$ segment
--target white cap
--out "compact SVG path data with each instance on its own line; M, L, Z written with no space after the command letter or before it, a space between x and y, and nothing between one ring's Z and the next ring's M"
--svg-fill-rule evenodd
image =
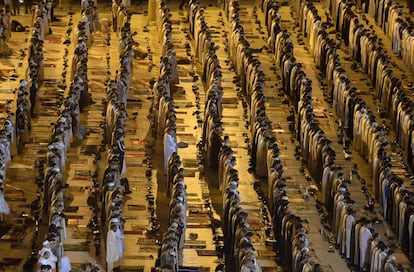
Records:
M339 192L346 192L346 188L344 187L340 187L339 190Z

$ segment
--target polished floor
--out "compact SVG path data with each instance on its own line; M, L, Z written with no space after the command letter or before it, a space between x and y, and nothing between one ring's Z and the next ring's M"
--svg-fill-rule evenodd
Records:
M156 212L161 225L160 234L167 228L167 201L164 191L165 177L162 172L162 152L160 140L152 138L148 118L152 95L149 85L151 79L158 76L158 62L161 49L155 24L148 21L146 0L127 8L132 14L133 30L138 32L136 39L144 52L149 48L153 54L152 59L135 60L133 74L127 107L128 115L126 145L127 176L133 193L124 197L124 208L126 247L122 261L118 264L123 271L151 271L158 253L157 237L145 235L149 223L145 197L147 193L148 181L145 176L146 165L144 160L150 155L154 164L152 186L156 196ZM2 220L13 228L0 238L0 271L23 271L22 266L30 251L32 225L25 219L30 210L30 204L36 196L35 171L35 159L43 158L56 116L56 103L59 98L59 88L64 70L62 55L67 48L70 60L73 53L73 44L67 45L63 44L70 17L67 13L70 9L74 11L73 22L79 22L79 5L62 3L62 7L55 11L61 21L53 24L53 33L45 37L44 52L46 81L40 92L42 114L32 120L31 142L26 145L23 156L15 154L7 171L5 195L13 213ZM64 243L66 255L70 258L73 271L80 271L82 264L92 262L104 267L104 254L96 256L87 224L93 214L86 202L92 183L92 175L96 170L100 179L105 168L105 160L95 158L102 141L103 105L106 96L104 82L108 76L113 79L119 66L116 34L111 32L109 44L107 31L95 32L93 45L89 49L88 75L90 92L95 103L82 112L81 124L85 127L85 133L75 141L69 150L66 167L67 197L65 213L68 218L68 237ZM173 41L177 51L178 60L184 60L179 66L180 83L175 99L177 118L177 141L187 143L188 147L180 148L179 152L185 169L188 200L187 236L192 233L197 233L199 238L192 240L187 237L184 252L184 266L203 267L205 271L213 271L220 262L216 255L210 226L211 222L204 204L209 200L213 205L214 218L220 220L221 208L221 194L211 172L198 163L196 143L200 140L202 129L197 123L196 98L191 90L194 83L200 87L200 104L204 103L204 89L201 81L192 82L191 70L201 73L201 66L191 67L184 44L188 41L193 49L193 41L186 38L185 33L188 28L183 12L178 11L178 3L169 2L173 17ZM255 182L260 184L263 191L267 191L267 182L256 177L248 171L249 163L248 147L245 138L248 131L243 114L243 106L233 82L234 73L227 61L223 34L227 27L216 20L221 9L204 1L206 8L205 16L210 28L214 29L214 40L220 47L217 53L223 70L223 134L230 136L230 144L237 156L237 168L240 172L239 190L241 194L243 209L249 213L249 224L254 233L254 245L263 271L284 271L276 265L276 256L271 247L266 246L266 236L260 215L263 205L253 187ZM280 75L271 69L273 58L272 54L264 50L258 55L266 73L266 110L278 138L283 164L288 182L288 194L293 212L308 220L307 227L311 248L315 251L326 271L348 271L346 263L322 234L319 216L315 208L315 198L304 199L303 195L307 187L313 183L301 171L301 162L295 159L295 149L298 143L293 140L286 119L290 114L290 106L286 105L283 94L279 92ZM318 87L318 72L305 45L297 45L298 34L294 16L287 5L280 9L283 24L292 34L295 46L295 57L304 64L306 74L313 80L314 107L327 137L333 140L338 139L335 114ZM0 80L0 99L3 106L8 100L15 101L13 90L19 83L10 76L17 73L19 79L24 77L27 60L22 52L27 52L29 32L13 33L9 45L16 51L11 57L0 59L0 66L3 74ZM265 46L266 34L263 25L257 25L252 15L254 2L241 0L243 25L252 47L259 48ZM381 238L390 244L395 244L392 231L376 215L364 210L367 200L361 192L359 183L355 182L349 188L358 210L371 218L378 218L375 230L383 234ZM367 163L354 152L350 161L342 157L342 145L334 141L339 165L349 174L356 162L362 178L369 180ZM361 95L376 109L371 95L363 90L367 89L365 77L346 68ZM110 18L110 6L98 3L100 19ZM403 253L397 249L397 262L409 267L410 263ZM31 15L12 16L24 25L30 25ZM402 62L394 59L408 76L407 83L414 80L413 74L406 71ZM383 39L386 46L391 44L385 35ZM323 4L317 3L321 15ZM350 66L353 61L344 61L346 66ZM259 20L264 16L258 8ZM46 226L44 221L40 227L45 230ZM144 26L148 26L149 32L144 32ZM110 60L108 68L106 62L108 55ZM105 151L100 156L105 158Z

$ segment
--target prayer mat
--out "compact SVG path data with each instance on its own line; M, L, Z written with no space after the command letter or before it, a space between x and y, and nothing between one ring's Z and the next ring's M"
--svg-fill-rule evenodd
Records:
M141 225L131 225L131 229L133 230L137 230L141 231L141 232L147 228L147 226Z
M132 91L134 95L149 95L150 93L148 90L144 89L133 89L135 90L130 90Z
M140 245L156 245L156 240L154 239L142 238L138 238L137 241L137 243L135 244Z
M279 272L283 271L283 269L278 267L261 267L262 272Z
M184 177L195 177L196 173L195 175L195 171L189 171L189 170L188 168L184 174Z
M94 70L90 72L92 76L103 76L107 75L107 72L104 70Z
M238 99L236 98L223 98L223 99L222 103L225 104L236 104L238 103Z
M187 200L188 202L199 203L201 202L201 199L197 197L187 197Z
M186 78L180 78L180 79L181 82L185 82L190 83L188 82L193 82L193 79L192 78L188 78L184 77Z
M44 61L47 62L55 63L60 61L60 58L45 58ZM44 80L44 82L47 81L49 81L49 79L45 79L47 80Z
M24 259L20 258L3 258L5 264L9 266L15 265L19 265L22 261Z
M192 228L196 229L201 228L211 228L211 224L210 223L202 222L204 223L195 222L193 223L187 223L187 227L188 229ZM204 247L206 246L202 247L202 248L206 248ZM192 248L194 247L189 247Z
M16 189L7 189L5 190L8 195L13 195L13 197L24 196L24 191Z
M159 248L160 247L156 244L154 245L143 245L145 246L139 245L139 251L142 252L158 252Z
M246 35L246 37L245 35L246 39L258 39L261 37L254 35Z
M107 42L105 41L94 41L94 47L107 47Z
M121 272L144 272L145 267L141 266L121 266L120 269ZM123 258L125 258L124 256Z
M79 206L68 206L70 207L65 207L65 209L64 209L66 213L75 213L79 210Z
M206 241L201 241L197 240L193 241L189 240L185 240L185 243L184 248L194 248L194 249L198 248L202 249L200 248L206 248Z
M260 231L261 229L261 228L260 224L256 224L254 223L250 224L249 222L250 228L250 230L253 231Z
M127 169L128 167L131 168L143 167L143 166L142 162L141 164L137 163L127 163Z
M79 244L64 244L64 250L67 251L89 251L89 243L83 243Z
M192 102L178 101L175 102L176 108L183 108L187 107L185 108L193 107L193 106Z
M13 242L17 242L21 243L25 235L25 230L23 229L19 229L13 228L1 237L1 241Z
M147 62L143 61L135 61L135 63L137 64L137 68L139 66L146 66L149 64Z
M128 109L141 109L142 107L142 102L137 102L129 100L128 99L127 108Z
M139 211L144 211L146 210L146 206L144 205L138 205L132 204L134 205L128 205L128 209L130 210Z
M141 230L124 230L124 234L127 235L143 235L143 231Z
M333 272L333 268L329 265L321 265L321 269L322 268L324 272Z
M133 14L143 14L143 12L141 11L137 11L139 10L133 9L131 10L127 9L127 13L132 15Z
M10 247L12 248L10 249L27 249L28 247L28 245L21 243L12 243Z
M215 250L196 250L198 256L215 256L217 255Z
M133 144L136 145L147 145L149 142L145 140L134 139L134 140L131 139Z
M184 266L180 266L179 269L180 272L182 270L186 271L203 272L210 272L210 267L194 267Z
M187 142L188 141L195 141L196 139L195 135L190 133L177 133L177 137L179 137L181 141Z
M66 214L66 217L69 219L83 219L84 217L84 215L70 214Z
M86 239L88 235L88 232L80 231L77 230L73 232L71 236L73 237L71 238L78 239Z
M27 200L27 198L23 197L7 197L6 195L5 199L8 201L24 202L28 201Z
M237 109L238 108L238 104L237 103L235 104L226 104L225 106L222 106L226 109ZM224 103L222 104L224 105Z
M191 60L187 58L177 58L177 65L189 65L191 64Z
M68 225L72 225L77 226L79 221L78 219L68 219Z
M154 256L150 255L136 255L132 256L123 256L122 259L127 260L127 259L132 260L136 259L147 260L153 260L154 258Z
M44 66L45 68L49 68L56 69L56 64L52 63L45 63Z
M228 127L239 127L239 124L241 123L237 122L223 122L223 126ZM237 108L237 105L236 106Z
M187 114L187 111L176 111L175 113L176 115L179 114Z
M90 170L75 170L75 176L85 176L90 177L91 175L91 174Z
M187 167L192 168L197 168L199 164L198 165L198 160L196 159L187 159L183 158L182 160L183 166L187 168Z
M276 256L276 252L269 250L257 250L257 254L258 256L269 257L274 257Z
M71 179L74 180L90 180L91 177L89 176L75 176Z
M205 213L202 210L204 205L203 204L199 204L193 203L195 204L188 204L188 208L187 209L189 212L189 216L193 215L191 214L196 214Z

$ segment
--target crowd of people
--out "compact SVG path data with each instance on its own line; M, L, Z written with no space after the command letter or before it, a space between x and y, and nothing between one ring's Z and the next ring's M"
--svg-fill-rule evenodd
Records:
M275 42L269 46L275 51L277 63L282 71L285 91L296 104L299 116L298 131L298 139L301 145L302 158L308 169L320 186L321 193L320 202L326 207L331 228L341 254L347 259L348 263L360 269L369 269L373 271L382 271L386 269L398 269L393 250L380 240L380 235L372 229L372 220L361 214L357 213L342 168L336 165L335 152L332 148L331 140L326 138L322 130L312 122L315 118L312 108L312 89L309 80L301 69L301 64L293 57L293 43L287 31L277 27L277 33L269 31L269 35L275 35L268 40ZM376 198L381 205L384 217L396 231L399 241L409 240L409 223L405 217L409 214L409 192L403 189L407 172L403 159L398 160L399 169L392 168L390 154L388 154L387 127L379 125L373 112L367 106L365 101L357 95L356 91L341 64L336 42L329 36L328 29L333 25L331 20L323 21L313 3L309 1L298 1L293 7L299 19L299 27L310 46L310 52L314 58L315 64L326 80L327 95L339 119L339 123L353 143L354 147L368 163L373 187L372 194L363 186L368 205ZM373 33L359 21L345 2L332 1L328 5L337 21L335 25L351 55L355 60L361 63L362 70L370 75L379 101L384 99L383 89L388 85L383 83L388 75L392 76L392 71L384 72L391 69L385 51ZM265 6L265 12L269 12L268 8L278 10L278 5ZM272 25L278 24L281 19L274 15ZM398 92L398 87L391 92ZM380 66L383 60L385 67ZM394 77L394 83L399 81ZM386 105L383 109L390 109ZM400 199L406 199L406 203Z
M38 262L40 271L52 271L56 269L60 271L71 271L70 260L64 255L64 243L66 236L66 227L67 219L64 213L65 205L65 182L63 178L66 162L66 154L75 136L77 135L80 124L80 112L82 107L89 105L90 101L90 96L88 90L87 68L88 58L88 42L92 36L91 27L93 20L84 20L85 16L91 17L82 10L82 20L78 24L75 30L75 50L71 65L70 84L69 89L59 108L57 121L55 123L47 150L46 159L47 166L45 170L43 185L43 212L48 219L49 223L49 228L43 243L43 247L39 252L40 257ZM31 77L30 98L31 105L30 110L30 116L26 121L30 126L30 118L35 117L38 112L35 108L39 108L38 94L38 90L42 83L44 77L43 72L38 70L43 68L40 62L32 59L38 55L42 56L41 46L32 46L29 59L29 68ZM33 41L37 43L37 39L43 40L47 25L51 33L51 16L50 12L46 18L43 16L35 22L35 27L38 23L41 29ZM67 65L68 50L65 50L64 58L65 70ZM63 73L62 83L64 88L66 80L66 73ZM68 26L71 30L71 19ZM44 22L49 18L49 23Z
M232 149L229 145L229 137L222 135L222 100L223 95L221 66L216 53L219 47L215 43L212 33L204 18L204 9L195 1L190 1L189 6L189 14L190 30L195 42L195 50L197 59L203 68L202 73L202 79L205 84L206 95L205 100L202 141L201 148L205 155L205 164L217 174L218 186L222 194L223 202L222 226L224 245L223 251L225 261L223 269L226 271L262 271L256 259L257 254L252 243L253 234L250 230L247 212L242 207L240 194L238 190L239 174L236 168L236 159Z
M12 149L15 138L15 132L14 121L15 117L13 113L9 113L7 117L4 121L0 130L0 219L5 215L10 214L11 210L5 199L4 194L5 185L4 183L6 176L6 169L9 164L11 159Z
M282 163L279 157L280 149L276 142L276 137L272 130L272 126L267 117L266 113L264 89L265 85L265 76L262 65L255 55L259 50L251 47L245 35L239 16L240 7L237 1L231 1L224 7L230 26L228 38L229 42L229 56L240 82L241 93L245 96L249 106L250 128L250 147L251 167L257 176L268 177L269 195L269 207L272 217L273 234L276 241L276 249L279 255L279 261L280 265L290 271L302 271L302 269L316 271L321 271L321 264L315 253L310 247L303 219L291 212L287 192L287 184ZM274 19L273 32L280 30L280 17L275 9L265 9L265 20ZM267 7L275 6L273 1L266 1L262 4ZM322 135L321 130L315 127L315 134Z
M120 64L115 79L108 82L107 91L107 97L105 121L105 134L104 141L109 148L107 158L107 166L104 173L101 190L102 200L101 221L106 237L105 242L107 271L113 271L116 261L119 267L119 262L122 258L125 247L124 224L123 209L124 203L122 197L132 192L129 187L128 178L122 177L126 172L126 164L125 157L126 147L124 141L126 133L125 122L128 118L126 110L133 66L134 50L132 46L134 43L133 37L136 33L131 32L131 16L127 14L124 7L118 6L118 12L126 16L119 16L116 25L118 27L112 29L119 36L118 47Z
M368 163L372 192L363 189L369 205L375 198L380 204L382 215L396 233L397 242L411 260L414 254L412 229L414 225L413 193L403 186L408 182L408 166L404 161L412 162L414 141L411 136L414 122L411 106L411 96L397 77L395 69L385 47L372 30L364 24L352 10L352 5L340 0L325 0L334 20L323 21L312 1L302 0L293 2L293 8L299 19L299 28L326 83L326 93L339 119L339 124L354 147ZM312 83L294 56L294 45L290 33L282 27L278 0L264 0L262 4L268 36L268 46L274 54L276 66L281 70L282 91L289 97L298 120L295 126L293 117L292 132L299 143L303 164L319 186L321 194L318 201L326 210L327 221L340 252L351 266L368 271L396 271L398 267L394 252L373 229L371 218L357 212L345 175L338 165L332 142L320 126L312 104ZM227 41L227 56L236 74L234 80L239 94L247 104L245 113L249 121L249 141L250 165L255 174L268 180L268 205L272 218L265 216L266 224L272 224L279 263L289 271L323 271L321 264L310 244L304 220L291 211L287 190L288 186L280 157L280 149L270 121L266 115L265 76L262 65L246 37L240 17L240 8L237 0L224 3L224 14L229 26ZM225 264L221 269L228 271L261 271L256 259L257 255L252 242L253 234L248 223L248 213L243 210L238 189L239 176L234 153L222 131L222 106L223 94L221 65L216 53L218 47L204 17L205 10L194 0L188 0L188 15L190 31L195 43L195 56L203 68L201 76L206 89L201 148L205 158L205 164L217 174L218 185L223 197L222 227L223 231ZM97 9L92 1L86 1L82 8L82 17L74 33L75 49L70 76L70 88L60 107L47 150L45 173L41 187L43 212L48 219L49 227L38 260L39 271L70 271L70 263L63 250L67 220L64 213L65 202L63 173L66 162L66 153L79 129L81 109L91 102L87 79L88 47L93 43L93 33L99 26ZM101 187L101 220L105 243L106 270L111 272L122 257L125 246L124 238L123 195L131 193L127 179L121 177L126 173L124 137L126 133L125 122L128 118L126 110L135 54L131 18L121 1L114 0L112 7L112 30L118 34L120 65L114 80L107 80L104 142L108 147L105 170ZM166 2L161 0L158 9L158 37L162 46L159 75L153 87L152 125L156 128L153 136L162 138L163 158L163 172L166 178L165 191L169 200L169 226L163 237L156 266L161 271L178 271L183 264L183 253L186 229L187 196L182 165L177 144L174 96L179 80L175 47L173 43L171 15ZM0 214L9 214L10 210L3 196L5 171L11 156L13 143L16 142L17 152L21 155L31 127L31 119L40 113L38 91L44 80L43 63L43 47L44 35L51 32L52 13L49 2L41 2L36 6L29 55L27 80L21 80L17 92L17 105L15 114L10 112L0 131ZM396 133L396 141L402 150L396 163L389 153L388 127L380 123L376 114L358 94L341 63L338 44L328 32L334 25L351 56L371 79L372 91L379 102L381 115L389 118ZM401 7L391 1L371 1L361 5L393 41L393 52L400 55L411 69L411 27L402 19ZM154 235L159 228L154 209L150 210L148 233ZM151 181L151 163L148 157L147 179ZM153 196L150 187L147 199L153 209ZM0 39L0 51L4 42ZM351 176L360 177L354 171Z
M414 34L412 30L413 22L406 18L410 15L405 12L403 5L396 1L391 1L369 0L371 1L366 1L359 6L362 12L369 14L370 17L375 19L378 25L392 41L392 52L402 58L402 59L412 71L414 68L414 61L413 57L414 47ZM414 8L414 5L412 1L407 1L408 3L409 12L413 12Z
M177 65L174 45L172 41L172 28L171 15L167 5L166 1L161 1L157 9L158 38L162 47L160 61L159 75L153 86L153 105L152 112L153 118L152 123L156 129L154 136L157 135L162 139L163 155L163 172L166 177L165 184L165 191L169 200L169 211L168 230L164 233L156 266L161 271L178 271L183 264L183 255L184 243L186 235L186 219L187 204L186 185L184 179L184 170L181 166L181 160L177 149L176 126L176 118L174 100L174 93L176 89L176 84L179 83Z

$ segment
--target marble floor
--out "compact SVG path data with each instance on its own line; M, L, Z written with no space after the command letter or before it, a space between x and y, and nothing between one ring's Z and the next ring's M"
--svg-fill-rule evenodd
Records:
M160 226L160 235L166 230L168 222L168 200L165 194L161 140L153 138L148 118L152 95L149 85L150 81L158 76L158 64L161 48L155 23L148 20L146 0L128 7L128 11L132 13L132 30L138 33L135 37L143 51L151 50L153 58L135 59L127 107L128 113L126 147L127 176L133 193L124 197L124 209L126 246L122 261L118 264L122 271L150 271L154 266L158 251L157 239L161 237L146 234L149 218L146 199L148 181L145 175L147 168L147 157L152 157L152 188L156 197L156 211ZM32 120L31 142L26 144L23 155L14 154L6 175L5 196L13 213L0 221L9 229L0 239L0 271L23 271L22 266L30 252L33 224L28 218L31 203L36 197L36 161L44 158L52 128L57 116L55 104L67 90L61 89L62 75L65 69L62 58L64 51L68 50L70 60L74 51L73 44L66 45L62 43L71 17L68 12L73 11L73 22L78 22L80 17L79 4L63 3L55 12L60 21L53 24L53 34L46 35L43 49L46 80L40 90L41 114ZM87 225L93 214L87 203L95 171L101 180L106 161L97 157L98 152L105 159L105 151L101 150L103 113L106 96L104 83L108 77L114 78L119 65L117 39L115 33L103 30L94 34L94 41L89 50L88 75L90 92L95 103L82 112L81 123L85 132L77 138L68 151L65 174L67 184L65 213L68 218L68 238L64 241L65 253L70 259L73 271L81 271L82 264L93 263L105 268L104 253L97 256ZM216 257L210 219L205 203L210 201L214 219L220 221L222 198L213 175L209 169L198 163L196 144L201 140L202 128L197 122L197 104L195 94L191 91L194 84L200 87L200 105L204 104L205 91L202 81L193 82L190 71L195 70L199 75L202 69L199 64L193 67L184 45L188 42L194 56L194 41L185 37L189 25L185 20L185 13L178 10L178 1L169 1L173 24L173 42L176 48L180 81L175 99L177 119L177 141L188 144L178 150L185 169L188 201L187 236L191 233L197 233L199 237L195 241L186 237L184 253L184 267L202 267L204 271L213 271L222 260ZM267 180L259 178L249 171L249 157L246 136L249 131L243 113L243 104L233 82L234 72L227 60L226 46L223 34L227 32L227 23L222 24L217 20L222 9L210 3L216 1L200 1L206 8L205 18L213 32L214 42L221 47L217 52L223 70L223 134L230 136L230 144L236 155L240 179L239 184L243 209L249 213L249 223L254 235L254 246L258 254L258 261L263 271L284 271L276 264L277 256L266 242L267 238L261 218L261 209L265 207L254 189L254 184L267 193ZM322 233L322 226L315 206L317 197L303 198L304 190L314 182L301 172L302 166L301 161L295 159L295 149L298 144L292 137L287 120L291 108L286 102L283 93L279 91L281 85L280 72L272 70L273 54L264 50L258 54L266 75L266 111L273 125L281 151L281 157L288 182L289 201L293 212L306 219L310 245L322 263L325 271L348 271L346 264L334 247ZM327 137L333 140L339 165L349 174L356 163L362 178L369 180L367 163L355 152L350 161L341 156L343 147L338 141L336 116L317 84L318 72L306 45L298 45L298 31L295 25L297 19L288 6L282 6L280 11L284 28L291 31L295 46L295 55L304 65L305 72L313 81L314 107ZM13 32L9 44L16 52L8 58L0 59L1 75L0 81L0 104L15 108L15 90L23 76L27 67L27 49L30 30L22 33ZM253 48L262 48L266 43L266 32L262 25L257 24L253 16L254 1L240 1L243 27ZM358 210L371 218L378 218L375 228L388 244L395 244L393 233L377 214L372 214L364 209L366 198L361 192L359 183L355 182L349 188ZM367 88L363 75L346 69L358 89L368 104L376 108L371 94L364 92ZM110 19L110 6L98 3L100 19ZM25 25L31 26L32 15L21 14L11 17ZM408 268L411 264L402 251L396 248L398 262ZM407 80L414 80L413 73L407 72L404 64L396 59L397 63L408 76ZM47 227L44 221L40 223L41 233L45 232ZM323 14L323 3L317 3L319 13ZM258 8L259 20L263 21L264 16ZM390 43L389 39L382 34L387 47ZM144 25L149 31L144 33ZM345 66L352 65L350 60Z

